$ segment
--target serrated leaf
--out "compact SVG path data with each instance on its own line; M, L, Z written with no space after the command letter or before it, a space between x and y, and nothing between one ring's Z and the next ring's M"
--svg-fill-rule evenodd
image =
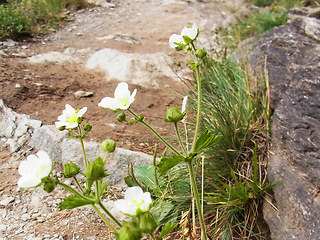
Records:
M59 206L60 210L69 209L71 209L87 205L95 203L93 200L91 200L85 199L79 196L75 195L70 195L66 197L62 201Z
M169 170L173 167L182 162L186 160L185 159L183 156L178 155L174 155L171 157L162 157L159 163L157 164L158 170L161 176L165 175L168 171Z
M178 223L173 223L169 222L164 226L162 228L161 233L158 239L160 240L162 239L168 234L175 229L178 225Z
M209 131L207 130L204 132L203 132L197 140L195 147L195 152L198 153L209 146L210 146L217 142L221 137L222 136L219 136L211 135Z
M154 218L156 222L160 223L172 210L174 207L174 206L171 202L167 201L158 201L151 207L150 212Z
M99 192L101 195L105 193L107 191L105 191L107 187L109 184L108 182L104 182L106 183L101 183L103 184L99 185Z
M145 165L138 167L138 168L135 172L135 177L143 183L149 188L155 190L158 186L155 175L155 169L153 165ZM159 184L160 185L162 185L163 179L164 178L158 178Z

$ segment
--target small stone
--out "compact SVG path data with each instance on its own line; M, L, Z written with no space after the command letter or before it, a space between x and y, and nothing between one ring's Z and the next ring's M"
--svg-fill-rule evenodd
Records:
M15 83L15 88L21 88L21 85L17 83L16 85Z
M85 97L89 97L93 96L93 92L89 92L80 90L74 93L74 95L78 98Z
M26 221L30 219L31 217L28 213L24 213L26 214L21 215L21 219L22 221Z
M8 197L2 200L0 203L1 206L6 206L11 203L14 202L15 198L11 196L9 197Z
M7 226L3 224L0 224L0 232L4 232L7 228Z

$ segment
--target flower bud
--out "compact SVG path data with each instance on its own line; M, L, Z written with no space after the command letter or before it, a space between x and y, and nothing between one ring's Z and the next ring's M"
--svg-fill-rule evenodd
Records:
M63 174L65 178L70 178L75 176L80 172L80 168L75 164L72 162L70 162L64 165L64 170Z
M82 122L84 118L82 117L78 117L76 122L79 124Z
M140 240L142 236L141 230L139 228L138 224L134 222L125 222L122 226L121 231L117 234L117 238L120 240Z
M43 185L44 190L48 193L50 193L54 190L55 186L55 185L51 179L50 178L46 178L43 182L44 182L44 187Z
M88 123L83 126L84 131L88 132L91 131L92 127L92 125Z
M65 130L66 126L62 126L57 129L60 131L61 131Z
M155 221L153 217L149 214L145 214L141 217L140 228L143 233L151 233L155 230L157 226Z
M163 120L166 122L177 122L182 120L186 114L187 113L181 113L180 109L176 106L177 107L168 107L167 112L167 117Z
M201 50L196 50L195 54L197 58L198 57L199 59L203 59L207 54L206 50L204 49L199 49Z
M108 152L112 152L114 151L116 147L116 143L112 140L111 139L107 139L103 141L100 145L100 147L103 151Z
M121 112L117 117L117 121L122 122L126 120L126 116L124 112Z
M86 168L84 176L85 175L87 179L87 181L92 182L98 180L100 180L105 177L108 176L104 167L105 162L100 158L96 158L93 162L89 162Z

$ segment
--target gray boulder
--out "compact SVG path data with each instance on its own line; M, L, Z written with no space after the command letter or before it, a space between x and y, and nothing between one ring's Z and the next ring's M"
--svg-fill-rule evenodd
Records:
M254 73L262 75L265 59L270 83L271 106L274 111L272 119L272 143L268 168L268 178L273 183L279 183L274 189L274 204L278 210L265 201L263 212L265 218L270 228L272 240L286 240L297 239L301 240L320 239L320 103L320 21L314 18L300 16L293 19L287 24L274 29L262 37L254 47L248 59Z
M0 98L0 137L2 141L6 145L8 145L11 152L16 152L20 150L20 148L26 144L34 130L38 128L42 125L41 121L31 119L28 115L15 113L13 110L5 106L4 102Z

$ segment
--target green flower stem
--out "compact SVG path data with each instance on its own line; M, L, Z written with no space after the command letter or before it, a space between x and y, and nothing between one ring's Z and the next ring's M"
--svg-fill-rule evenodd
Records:
M57 183L59 185L66 189L68 191L86 200L90 201L94 201L96 200L88 197L87 197L84 195L80 193L68 185L67 185L60 181L56 179L52 179L52 181Z
M83 140L82 136L83 138L82 131L80 125L78 125L78 129L80 138L80 141L83 153L84 159L84 163L86 168L87 166L88 162L87 164L86 154L84 146Z
M115 229L102 213L94 204L91 205L93 208L97 213L100 217L108 226L114 233L115 234L117 233L116 229Z
M105 163L109 152L106 152L103 160Z
M84 190L80 184L76 177L73 177L74 180L76 184L83 194Z
M159 135L150 125L143 120L141 120L142 125L143 124L157 136L161 141L175 153L180 156L184 156L182 154L178 152L175 148ZM130 108L126 109L136 118L137 118L138 120L139 116L133 112Z
M100 200L98 203L98 204L105 213L119 226L121 227L122 226L120 222L109 212L101 202Z
M153 156L153 160L154 172L155 180L157 187L159 187L159 183L157 171L156 164L157 147L157 144L155 144L154 152Z
M189 171L192 188L198 212L199 218L199 219L201 226L202 236L204 240L207 240L206 228L204 222L202 208L200 203L199 194L196 183L196 178L195 180L193 165L192 161L188 161L190 162L187 162ZM199 65L198 66L199 60L195 69L196 73L197 84L198 96L197 117L196 122L196 127L193 141L192 145L192 149L191 152L195 151L196 144L198 137L200 127L201 113L201 103L202 99L201 86L200 72ZM193 49L195 53L197 49L195 47L193 43L191 43Z
M196 143L198 136L200 126L201 114L201 101L202 97L201 90L201 86L200 73L199 66L197 66L195 70L196 70L197 87L198 89L198 101L197 114L196 127L193 141L192 148L192 152L194 152L196 145Z
M178 141L182 149L186 156L188 154L181 139L180 133L178 127L177 122L174 122L175 129Z
M207 239L206 229L204 221L203 214L200 202L198 191L195 179L193 166L192 163L193 162L187 162L190 176L191 183L195 200L196 200L196 204L198 212L199 220L201 225L202 235L204 240L208 240Z

